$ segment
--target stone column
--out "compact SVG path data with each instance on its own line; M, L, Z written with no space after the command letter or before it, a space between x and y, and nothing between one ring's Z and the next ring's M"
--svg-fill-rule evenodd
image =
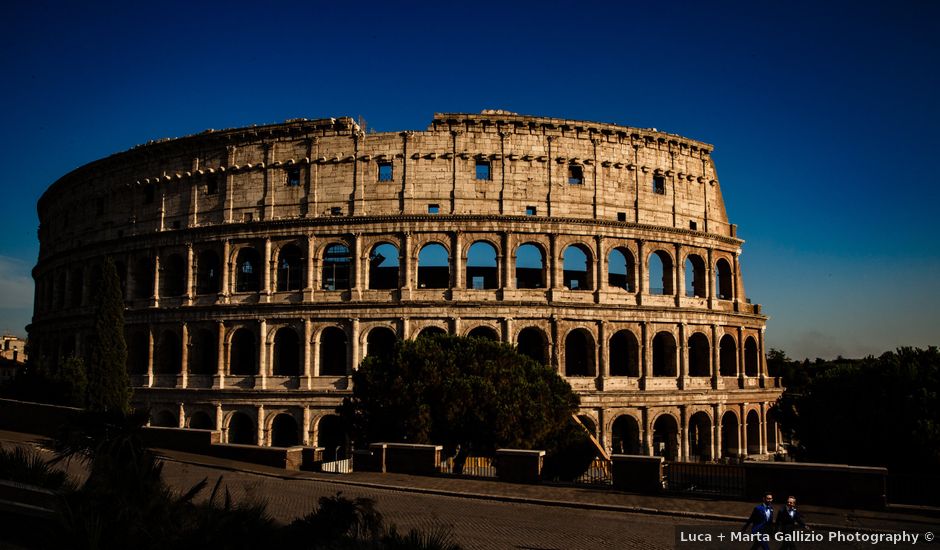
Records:
M227 370L227 356L225 340L225 327L223 321L217 321L217 338L218 342L217 347L217 368L216 379L214 382L213 387L221 389L225 387L224 381Z
M229 239L225 239L223 242L223 251L221 261L221 295L223 303L227 302L230 291L230 280L232 272L231 265L231 248Z
M304 406L303 411L303 425L301 431L301 444L304 446L311 446L310 434L311 412L309 406Z
M651 364L649 355L650 351L648 331L648 325L646 321L641 321L641 340L640 344L641 366L640 378L639 383L640 389L647 389L649 384L649 380L651 376Z
M315 238L312 234L307 236L306 268L305 275L304 301L312 301L312 292L316 289L315 282L315 267L314 263L315 249Z
M451 288L456 289L465 289L465 279L463 255L463 236L462 232L458 230L451 234L451 264L453 267L453 274L451 278Z
M744 355L743 327L738 326L737 331L736 351L737 359L737 374L739 381L739 387L744 387L745 370Z
M186 280L185 305L192 305L194 294L194 266L195 260L193 246L191 242L186 244Z
M680 405L679 418L680 422L679 429L679 445L678 456L680 461L686 462L689 460L690 436L688 425L687 413L685 405Z
M720 345L718 334L718 325L713 323L712 328L711 348L712 356L711 366L712 374L712 385L713 389L717 389L721 386L720 361Z
M148 324L148 345L147 368L147 387L152 387L154 382L154 336L153 327Z
M223 428L223 411L222 407L221 402L216 402L215 405L216 430L221 432Z
M649 293L649 289L647 287L647 281L648 265L644 250L645 241L641 240L637 240L637 253L636 272L637 288L636 286L637 301L638 305L642 305L643 301L643 297Z
M350 336L351 348L350 359L351 363L346 371L351 374L353 370L357 370L360 360L360 320L357 318L352 318L350 321L351 332Z
M738 442L738 456L742 457L746 456L747 444L747 432L746 428L747 424L746 413L746 409L747 403L744 403L739 406L739 417L740 419L738 429L739 427Z
M311 349L312 327L312 322L310 318L304 318L304 325L303 348L303 380L301 386L306 389L312 389L312 382L311 378L312 372ZM306 408L305 411L309 412Z
M685 389L689 384L688 361L689 361L688 354L687 327L686 323L679 323L678 328L679 337L678 348L679 352L678 389Z
M316 335L313 343L312 358L312 376L316 377L320 376L320 340L322 333L322 328Z
M709 308L713 309L715 305L715 283L713 259L713 251L710 247L707 251L707 263L705 271L706 285L706 294Z
M554 293L559 287L559 275L557 271L556 242L556 235L553 233L549 235L549 248L546 268L549 274L549 289Z
M260 446L267 446L267 437L266 439L267 431L265 425L265 409L263 404L257 406L257 444Z
M677 307L681 306L681 299L685 294L685 289L686 285L685 280L685 276L684 264L682 259L683 250L681 244L675 244L675 266L674 264L676 286L675 284L675 303Z
M758 336L757 340L758 348L758 354L760 385L762 387L766 387L769 375L764 346L764 334L765 330L763 326L758 329Z
M759 432L760 442L759 453L763 455L767 453L767 424L766 420L767 410L767 404L762 402L760 406L759 427Z
M740 249L738 249L733 256L733 261L731 277L732 285L732 293L735 311L739 311L739 304L742 297L739 296L739 288L738 273Z
M512 261L514 257L511 248L511 238L509 232L501 232L501 254L498 258L501 273L500 288L504 290L511 289L515 289L515 278L512 270L514 262Z
M266 358L268 349L267 348L267 324L265 319L261 319L259 322L259 350L258 373L260 385L256 384L256 387L260 387L260 389L266 389L267 379L267 371Z
M642 454L649 456L654 456L653 439L653 431L650 425L649 412L647 408L643 407L641 411L642 426L641 427L641 436L643 439L643 445Z
M413 287L415 280L414 265L415 261L412 250L413 242L412 236L410 232L404 232L402 239L402 250L400 260L400 271L403 277L401 284L402 291L408 291L407 295L410 300L410 291Z
M601 303L599 293L608 290L607 265L607 258L604 252L604 238L598 234L595 238L596 272L596 281L594 287L597 298L597 303Z
M352 292L354 299L358 299L361 295L363 288L363 277L364 265L368 262L368 258L362 258L362 233L353 233L352 240L353 247L352 252L353 258L352 265L354 269L352 284Z
M264 242L264 248L262 266L261 297L261 302L269 302L272 290L272 274L274 270L274 265L275 261L272 258L272 247L270 238L266 238Z
M502 329L503 327L502 342L512 344L513 319L509 317L504 317L502 320Z
M609 357L607 337L607 323L600 320L597 324L597 330L598 334L597 339L597 371L596 375L597 381L597 388L603 391L604 381L609 375L609 368L608 361Z
M722 450L722 419L720 405L714 403L713 408L713 433L712 444L713 450L712 454L713 460L717 460L719 458L724 458L721 456Z
M185 408L183 402L178 402L178 428L185 428L186 426L185 421L186 417L186 413Z
M159 293L160 277L160 273L161 269L160 264L160 255L159 252L154 256L154 272L152 294L150 307L158 307L160 297Z
M189 336L188 323L183 322L181 326L181 361L180 384L181 388L186 388L188 386L189 364L189 358L190 340Z

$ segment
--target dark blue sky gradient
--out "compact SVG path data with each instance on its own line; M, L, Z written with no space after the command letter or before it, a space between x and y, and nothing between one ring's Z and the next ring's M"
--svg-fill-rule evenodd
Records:
M940 251L934 229L940 196L937 172L940 70L940 2L911 0L894 2L769 2L569 3L350 3L109 3L21 2L10 5L0 25L0 98L6 109L0 133L4 207L0 222L0 328L22 333L31 313L29 270L37 257L35 201L51 182L77 166L153 139L300 117L361 116L377 131L426 128L434 111L476 112L485 108L655 128L712 143L729 217L746 241L742 258L747 294L769 314L767 345L785 349L792 356L857 356L909 345L940 344Z

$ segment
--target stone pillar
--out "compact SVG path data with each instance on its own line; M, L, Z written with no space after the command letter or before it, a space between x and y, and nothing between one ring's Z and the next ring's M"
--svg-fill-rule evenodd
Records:
M683 250L681 244L675 244L675 263L674 267L676 284L674 289L675 291L675 304L677 307L681 306L681 299L685 294L685 289L686 285L685 280L685 274L684 265L682 258Z
M597 341L598 358L597 362L598 368L597 377L600 382L599 389L603 389L603 381L609 374L609 369L608 360L609 358L607 336L607 323L600 320L597 324L598 334Z
M320 340L322 333L322 328L316 335L313 343L312 356L312 376L316 377L320 376Z
M758 354L760 385L762 387L766 387L769 375L764 346L764 336L765 328L761 326L758 330L758 336L757 340L758 348Z
M152 387L154 382L154 334L152 326L148 325L148 346L147 369L147 387Z
M194 284L195 260L193 246L191 242L186 244L186 280L185 305L191 305L194 297Z
M228 297L230 293L230 280L232 272L231 265L231 248L229 239L225 239L223 242L223 251L221 261L221 295L223 303L228 301Z
M501 273L500 288L505 290L510 289L515 289L515 279L513 271L514 263L514 255L511 249L512 244L509 232L501 232L501 254L498 258L500 263Z
M160 255L158 252L154 257L154 272L151 302L151 307L158 307L160 298L159 294L160 276L161 267L160 266Z
M448 323L451 336L452 335L459 336L461 330L460 317L451 317Z
M357 370L360 360L360 321L357 317L350 319L350 336L351 348L350 359L351 363L346 371L351 374L353 370Z
M680 461L687 462L689 459L690 440L689 439L690 435L688 427L688 423L686 407L685 405L680 405L679 418L680 423L679 430L678 445L679 443L678 456Z
M189 336L188 323L183 322L181 326L181 361L180 384L181 388L186 388L188 386L189 364L189 358L190 340Z
M315 277L314 255L315 257L315 237L312 235L308 235L307 240L306 264L305 277L304 301L312 301L312 292L316 289L314 275Z
M402 291L408 291L407 295L410 300L410 291L413 287L415 280L414 266L415 260L412 249L413 243L413 239L410 232L404 232L402 239L402 250L399 264L403 279L401 285Z
M678 323L679 340L678 345L679 354L678 383L678 389L685 389L689 384L688 361L689 361L688 354L687 327L686 323Z
M738 456L744 457L747 453L747 432L746 425L747 427L746 409L747 403L744 403L739 406L739 420L738 449Z
M735 311L739 311L739 306L742 297L739 294L739 284L738 275L740 248L733 254L733 261L731 277L732 285L732 293Z
M721 386L720 381L721 377L720 372L720 343L718 335L718 324L712 324L712 343L711 347L712 357L711 365L712 369L712 385L713 389L717 389Z
M304 318L304 325L303 348L303 380L300 386L306 389L312 389L312 382L311 378L312 372L311 349L312 327L312 322L310 318ZM306 408L305 411L309 412Z
M265 426L265 409L263 404L257 405L257 444L260 446L267 446L268 442L266 437L267 433Z
M368 262L368 258L363 258L362 251L362 233L354 233L352 236L352 251L353 261L351 262L354 270L353 279L351 282L354 299L358 299L363 288L363 277L364 265Z
M218 321L217 324L217 366L216 379L212 386L221 389L225 387L224 383L227 370L227 347L225 343L225 327L223 321Z
M712 444L713 450L712 454L713 460L717 460L719 458L724 458L721 456L722 450L722 418L720 405L714 403L713 408L713 431Z
M310 446L311 442L310 434L311 412L309 406L304 406L303 411L303 424L301 430L301 444L304 446Z
M222 431L223 427L223 411L222 407L221 402L216 402L215 405L216 431Z
M400 318L401 330L401 336L400 336L402 340L406 340L410 339L411 335L410 319L407 317Z
M594 287L597 298L597 303L600 303L600 292L608 290L607 265L607 258L604 252L604 238L598 234L595 238L596 272L596 281Z
M183 402L178 402L178 428L185 428L186 426L185 422L186 416L185 408Z
M712 309L715 305L715 281L713 259L713 251L710 247L707 251L707 263L705 271L706 285L706 294L709 308Z
M649 293L647 286L647 281L648 265L644 250L645 241L638 239L637 244L636 278L637 282L636 292L638 305L642 305L643 301L643 297Z
M272 258L272 247L270 238L266 238L264 242L264 247L262 264L261 299L262 302L269 302L272 286L272 274L274 270L274 261Z
M649 412L647 408L643 407L641 411L642 426L641 427L641 435L643 442L642 454L649 456L654 456L653 439L653 431L650 425Z
M759 424L759 434L760 440L759 453L763 455L767 453L767 424L766 420L767 410L767 403L760 403Z
M744 355L743 327L738 326L737 331L736 351L737 359L737 374L739 381L739 387L744 387L745 370Z
M259 321L259 351L258 372L260 384L256 384L256 387L260 387L260 389L266 389L267 379L267 369L266 360L268 348L267 343L267 326L265 318Z
M549 276L549 289L554 293L559 287L559 282L560 278L557 269L557 263L558 265L556 250L556 235L553 233L549 235L549 250L547 256L547 265L544 267L548 270Z
M453 272L450 283L453 289L465 289L465 280L463 250L463 233L459 230L451 233L451 243L450 264L453 268Z
M512 344L513 320L511 317L504 317L502 320L502 330L503 328L502 341L505 343Z

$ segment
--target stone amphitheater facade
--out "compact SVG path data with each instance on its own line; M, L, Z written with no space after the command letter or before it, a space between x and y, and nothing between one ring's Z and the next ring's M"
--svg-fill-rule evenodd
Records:
M87 353L95 287L105 255L115 260L125 295L128 365L137 403L151 406L153 424L220 429L227 441L267 445L316 444L333 450L345 441L333 409L350 390L350 375L364 356L387 349L396 340L437 332L500 339L558 370L581 396L581 417L606 448L615 452L657 454L680 460L710 460L775 452L779 435L771 408L781 391L779 380L767 375L764 348L765 315L746 298L739 259L743 242L728 221L709 144L654 130L484 110L482 114L436 114L427 130L368 134L350 118L302 119L152 142L80 167L54 183L39 200L41 256L35 269L35 312L30 331L45 358Z

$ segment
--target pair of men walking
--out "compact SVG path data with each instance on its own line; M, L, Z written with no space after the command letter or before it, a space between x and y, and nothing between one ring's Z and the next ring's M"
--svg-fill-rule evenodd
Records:
M796 507L796 499L792 496L787 497L787 505L777 516L774 522L773 494L769 492L765 494L763 502L754 508L749 518L742 528L742 532L751 526L750 533L754 535L761 534L760 538L756 536L750 550L769 550L769 539L774 532L781 532L791 536L798 528L806 528L805 522ZM790 537L784 536L780 550L793 550L797 547Z

